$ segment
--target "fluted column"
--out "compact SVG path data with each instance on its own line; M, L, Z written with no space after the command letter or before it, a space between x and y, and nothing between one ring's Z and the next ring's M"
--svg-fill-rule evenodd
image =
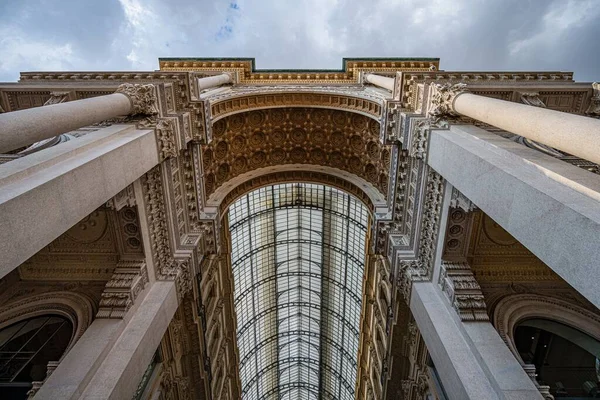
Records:
M112 118L123 115L136 114L156 114L156 96L153 85L145 85L123 84L118 88L116 93L108 95L23 110L0 114L0 153L5 153L27 145L65 133Z
M226 73L222 73L222 74L201 78L198 79L197 83L199 92L208 89L229 83L232 81L230 74Z
M376 86L377 86L388 90L393 92L395 79L394 78L386 77L380 75L372 74L366 74L364 78L365 78L366 82L370 83Z
M442 116L446 114L460 114L494 126L510 132L547 145L575 156L600 164L600 120L568 113L491 98L469 93L465 89L465 85L436 85L432 102L433 107L430 111L431 116Z

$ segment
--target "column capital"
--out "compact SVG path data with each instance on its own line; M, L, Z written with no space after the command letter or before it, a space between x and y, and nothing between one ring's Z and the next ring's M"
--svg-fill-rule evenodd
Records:
M432 94L430 106L427 116L439 118L447 116L454 116L458 115L454 108L454 101L457 96L463 93L467 93L466 84L464 83L457 83L455 84L448 83L444 84L432 84Z
M154 85L150 84L138 84L124 83L117 88L116 93L121 93L128 97L131 103L131 108L130 115L142 114L149 115L153 115L158 114L157 99Z

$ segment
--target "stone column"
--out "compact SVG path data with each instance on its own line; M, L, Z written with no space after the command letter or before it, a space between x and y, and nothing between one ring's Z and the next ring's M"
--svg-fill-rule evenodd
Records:
M370 83L374 85L388 90L393 92L395 79L390 77L385 77L380 75L370 74L366 74L364 78L366 82Z
M490 323L486 321L470 322L462 322L446 300L437 285L431 282L414 282L410 303L410 308L436 368L449 399L463 400L496 399L501 400L542 399L538 390Z
M452 85L434 85L434 93L432 101L433 108L429 115L460 114L494 126L510 132L547 145L575 156L600 164L600 120L553 110L516 103L473 94L466 92L464 84Z
M140 177L159 162L159 157L154 130L137 130L133 125L113 125L83 137L10 162L0 166L0 218L2 225L0 232L0 277L4 276Z
M69 352L35 395L34 400L49 399L131 399L178 306L175 282L155 282L141 293L142 301L134 306L123 319L96 318L76 344Z
M600 235L600 176L471 125L453 125L447 130L432 130L430 136L428 163L456 188L593 304L600 308L600 295L596 280L589 278L597 275L600 253L598 242Z
M117 93L86 99L50 105L0 114L0 153L5 153L27 145L65 133L112 118L123 115L134 114L156 114L156 97L154 85L145 85L123 84L117 89Z
M131 399L164 334L178 307L178 300L176 291L175 282L160 281L153 284L148 293L129 321L102 363L97 370L87 386L81 397L87 399Z
M226 73L221 74L202 78L199 78L197 82L198 88L198 92L215 87L229 83L232 81L230 74Z

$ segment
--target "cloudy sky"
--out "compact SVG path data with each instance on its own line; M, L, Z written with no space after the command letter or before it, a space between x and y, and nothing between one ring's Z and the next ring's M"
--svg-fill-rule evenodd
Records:
M340 68L342 57L440 57L442 70L553 70L574 71L577 81L600 81L600 0L189 0L0 0L0 81L17 81L19 71L52 70L153 70L158 68L158 57L256 57L256 68Z

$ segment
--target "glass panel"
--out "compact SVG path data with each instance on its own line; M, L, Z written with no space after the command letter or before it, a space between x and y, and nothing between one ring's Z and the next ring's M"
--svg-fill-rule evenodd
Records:
M369 219L368 211L359 200L341 191L322 185L297 183L269 186L253 191L234 202L229 210L234 287L242 394L243 399L316 399L320 398L353 399L356 375L366 236Z
M61 316L42 316L19 322L6 328L0 332L2 343L0 347L0 382L4 387L19 386L35 381L43 381L46 375L48 361L58 361L71 340L72 332L72 323Z

